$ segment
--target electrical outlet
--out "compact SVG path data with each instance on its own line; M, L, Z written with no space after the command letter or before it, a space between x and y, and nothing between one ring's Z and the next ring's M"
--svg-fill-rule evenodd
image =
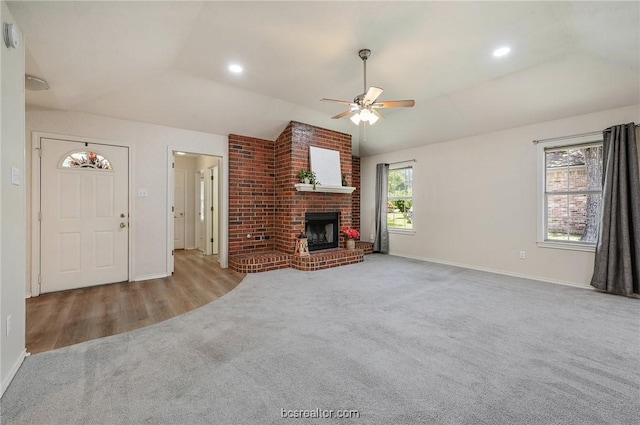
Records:
M526 259L526 252L524 251L520 251L519 254L519 258L523 260Z
M370 233L370 241L373 242L374 242L374 234L372 233Z
M6 334L7 338L9 336L11 332L12 321L12 317L10 314L6 319Z

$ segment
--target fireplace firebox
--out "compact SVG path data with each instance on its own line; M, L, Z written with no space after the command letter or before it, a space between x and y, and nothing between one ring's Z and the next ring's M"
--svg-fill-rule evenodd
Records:
M327 213L313 212L305 214L305 233L307 237L309 251L314 251L339 247L339 226L340 212L331 212Z

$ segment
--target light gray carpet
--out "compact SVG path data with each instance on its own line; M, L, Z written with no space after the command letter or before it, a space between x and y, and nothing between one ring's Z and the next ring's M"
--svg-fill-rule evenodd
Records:
M28 357L2 400L2 424L258 424L287 423L406 424L637 424L640 416L640 301L591 291L388 256L369 255L364 263L316 272L302 272L290 269L248 276L234 291L198 310L148 328ZM361 415L356 419L281 419L281 409L354 409Z

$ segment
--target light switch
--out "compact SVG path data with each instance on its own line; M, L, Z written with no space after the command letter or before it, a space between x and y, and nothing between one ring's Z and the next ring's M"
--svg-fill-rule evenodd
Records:
M15 167L11 167L11 182L13 185L20 186L21 182L21 178L20 171L19 169Z

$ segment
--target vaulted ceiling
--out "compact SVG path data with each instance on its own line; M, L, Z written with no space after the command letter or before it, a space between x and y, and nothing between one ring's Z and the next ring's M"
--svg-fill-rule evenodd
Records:
M27 91L27 108L73 110L224 135L232 133L274 140L289 121L294 120L353 134L356 153L369 155L570 116L640 103L640 2L196 2L19 2L8 3L27 40L26 73L46 79L51 87L48 91ZM322 97L351 100L363 91L362 62L356 53L363 47L373 51L367 63L367 84L385 88L380 100L415 99L416 107L383 110L386 119L371 126L329 118L345 110L342 105L319 102ZM511 54L498 58L491 56L494 48L510 46ZM231 62L243 65L243 74L231 74L227 68Z

